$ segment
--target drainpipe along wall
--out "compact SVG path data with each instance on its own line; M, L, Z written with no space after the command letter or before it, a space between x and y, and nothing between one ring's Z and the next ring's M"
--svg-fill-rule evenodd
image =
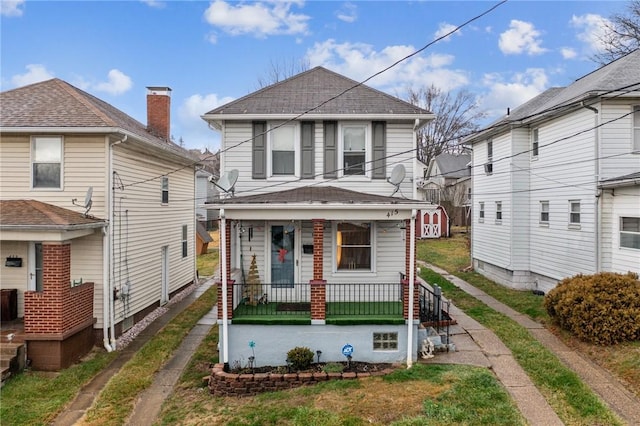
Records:
M408 326L407 337L407 368L411 368L413 361L413 324L414 306L413 302L414 298L415 269L415 221L417 213L417 209L412 209L410 224L410 235L409 242L410 246L409 255L410 256L409 263L409 298L408 317L407 322Z
M220 209L219 218L220 216L220 237L219 246L221 267L222 303L222 327L223 331L222 350L222 361L225 366L225 371L227 371L229 359L228 352L228 316L227 293L228 280L227 279L227 264L226 241L227 237L226 232L226 221L224 209Z

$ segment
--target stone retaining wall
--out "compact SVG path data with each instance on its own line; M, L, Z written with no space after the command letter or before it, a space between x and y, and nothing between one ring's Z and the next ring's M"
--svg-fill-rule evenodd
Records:
M388 374L395 371L391 368L379 371L363 373L347 372L342 373L308 372L279 374L269 373L241 374L224 372L224 365L220 363L213 366L208 386L211 393L216 396L250 396L269 391L275 391L316 384L324 381L333 380L347 380L375 376L380 376Z

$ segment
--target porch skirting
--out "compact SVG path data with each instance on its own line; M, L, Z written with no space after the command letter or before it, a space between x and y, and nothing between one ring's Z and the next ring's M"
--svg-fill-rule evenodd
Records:
M91 350L94 346L93 331L93 327L94 321L90 321L75 329L75 333L66 333L64 335L45 335L41 334L35 335L25 334L25 340L27 347L27 357L31 362L31 366L34 370L51 371L58 371L68 367L77 361Z

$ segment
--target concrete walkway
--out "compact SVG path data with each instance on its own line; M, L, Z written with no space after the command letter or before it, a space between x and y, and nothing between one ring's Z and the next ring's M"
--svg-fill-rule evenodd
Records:
M111 377L117 373L125 363L131 359L142 347L168 323L191 304L205 291L214 284L214 280L210 279L197 286L193 292L178 302L169 306L167 312L148 325L126 348L119 352L117 358L82 388L76 397L51 424L57 426L68 426L73 425L80 421ZM193 330L194 335L203 334L200 325L207 326L203 323L212 321L211 313L204 316ZM168 380L172 380L173 376L167 373L157 374L152 387L155 389L161 381L170 376ZM185 354L186 358L185 365L193 353L193 350L184 350L182 346L175 352L174 358L178 358L180 354ZM193 342L197 337L191 338L191 332L182 344L197 347ZM175 360L176 364L168 363L162 370L176 368L182 361ZM150 424L155 420L155 416L146 423L130 423L133 424ZM162 401L158 401L157 408L158 413ZM192 343L184 343L189 340ZM200 339L204 338L206 332ZM212 320L215 322L215 315Z
M458 309L452 306L452 316L458 321L458 326L453 328L452 339L456 346L456 352L438 355L428 362L439 363L447 362L478 365L491 367L498 378L508 390L525 418L533 425L553 425L562 423L522 369L513 358L511 352L494 334ZM440 268L429 264L423 264L444 277L465 292L481 301L493 309L507 316L525 328L543 345L558 357L567 367L571 369L624 421L630 425L640 425L640 400L623 386L617 379L600 367L572 350L539 323L505 305L468 283Z

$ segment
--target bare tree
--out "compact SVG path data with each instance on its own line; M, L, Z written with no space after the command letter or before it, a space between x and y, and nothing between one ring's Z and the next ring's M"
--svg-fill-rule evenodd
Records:
M264 76L258 77L258 89L277 83L283 80L310 69L310 63L308 59L301 59L297 60L293 59L289 60L281 60L283 59L277 61L271 60L269 68Z
M640 48L640 0L632 0L627 4L626 13L618 13L609 17L608 21L605 21L603 34L600 38L600 41L603 46L603 52L593 55L592 59L599 64L604 65L639 48Z
M409 89L408 102L428 110L435 114L435 119L418 131L418 158L427 165L431 159L443 152L457 153L463 150L460 142L463 137L479 128L477 121L485 117L486 113L479 111L475 95L466 90L458 91L455 95L450 92L446 92L433 85L416 90Z

